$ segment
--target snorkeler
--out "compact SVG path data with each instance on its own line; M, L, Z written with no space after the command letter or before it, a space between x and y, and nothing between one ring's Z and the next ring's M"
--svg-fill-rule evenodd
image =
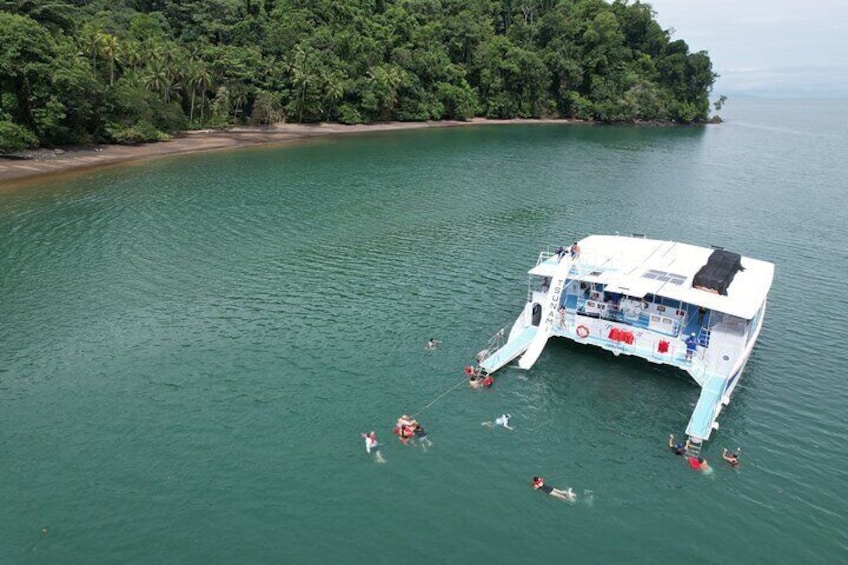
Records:
M564 491L545 484L543 477L533 477L531 484L534 489L543 491L545 493L563 500L572 501L576 500L576 495L570 487Z

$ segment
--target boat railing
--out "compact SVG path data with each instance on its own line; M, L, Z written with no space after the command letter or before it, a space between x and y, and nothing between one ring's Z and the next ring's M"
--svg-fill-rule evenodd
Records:
M672 336L653 331L640 331L647 329L622 322L595 316L587 316L572 309L561 309L555 320L555 332L560 335L574 336L578 327L582 326L588 330L588 339L598 345L604 345L622 353L630 352L651 359L673 364L689 371L696 379L703 378L707 370L707 346L698 347L690 360L686 359L687 347L682 335ZM587 338L579 336L578 342Z
M552 251L548 250L540 252L536 262L536 266L541 264L548 260L556 254Z

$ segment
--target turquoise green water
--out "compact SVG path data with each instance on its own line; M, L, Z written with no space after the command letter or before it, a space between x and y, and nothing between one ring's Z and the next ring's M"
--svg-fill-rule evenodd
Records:
M716 562L835 563L848 561L845 344L846 194L842 164L848 161L848 102L731 102L723 113L727 123L702 129L647 129L536 125L377 133L290 146L177 158L113 169L0 195L0 563L409 563ZM706 455L716 468L709 478L691 471L664 446L669 433L682 434L699 391L684 375L560 340L551 342L532 371L506 368L491 391L471 391L463 385L439 398L462 378L462 368L497 329L513 321L525 300L526 274L540 249L596 233L619 232L725 247L778 265L764 332ZM389 431L398 415L417 411L433 442L431 450L400 446ZM541 473L553 486L571 486L582 496L574 506L532 491L528 480ZM359 432L377 430L385 465L366 456ZM733 471L720 460L721 447L742 447L742 466ZM505 411L512 413L514 432L480 426ZM423 347L430 336L443 341L434 352Z

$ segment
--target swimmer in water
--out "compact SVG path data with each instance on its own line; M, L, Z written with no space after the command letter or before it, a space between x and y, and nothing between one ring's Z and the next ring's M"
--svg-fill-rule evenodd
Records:
M414 437L422 446L426 451L426 448L432 446L432 442L428 439L428 435L422 426L416 422L415 426L413 428L413 433Z
M507 429L512 430L515 429L509 426L509 420L512 416L509 414L502 414L493 422L489 421L480 423L483 425L492 428L495 426L502 426Z
M533 477L531 485L534 489L539 490L562 500L571 501L576 500L576 495L571 488L565 491L546 485L542 477Z
M738 457L741 450L742 449L738 448L735 453L729 453L727 449L723 448L722 456L724 460L728 462L731 466L735 468L739 466L740 462Z
M403 415L398 418L396 424L396 428L401 428L411 426L415 421L407 415Z
M375 431L372 431L368 434L362 432L361 436L365 441L365 448L367 453L370 454L372 450L376 448L378 444Z
M689 439L684 443L679 442L675 443L674 440L674 435L670 434L669 438L668 445L672 450L675 455L684 455L689 447Z
M363 433L361 435L365 441L365 445L366 451L370 456L373 450L374 458L377 463L386 463L378 448L377 450L378 444L375 431L371 431L369 434Z
M495 420L495 425L499 425L505 428L511 430L515 429L509 426L509 421L511 417L510 414L503 414Z
M425 347L429 350L432 350L436 348L439 341L434 338L430 338Z
M413 438L414 432L413 433L414 426L418 423L413 419L412 419L407 415L402 415L397 421L393 431L397 435L402 444L406 445L409 439Z
M701 456L697 457L690 457L688 461L691 468L695 470L698 470L706 474L713 472L711 468L705 459Z

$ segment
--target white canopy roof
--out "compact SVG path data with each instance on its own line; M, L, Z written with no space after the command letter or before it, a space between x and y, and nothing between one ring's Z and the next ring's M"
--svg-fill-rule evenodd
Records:
M751 319L759 309L770 290L774 273L774 264L742 256L741 263L744 270L737 273L727 290L727 296L691 287L693 278L700 268L705 265L714 249L675 242L624 236L592 235L580 241L581 255L575 266L579 274L576 278L583 281L604 284L607 291L638 297L652 294L692 304L746 319Z

